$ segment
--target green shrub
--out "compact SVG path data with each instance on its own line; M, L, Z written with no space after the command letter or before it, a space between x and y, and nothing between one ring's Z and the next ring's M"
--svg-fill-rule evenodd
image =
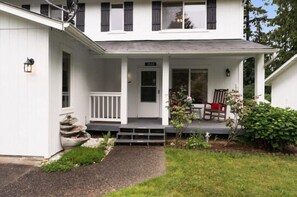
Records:
M257 105L251 109L244 121L244 125L246 132L246 137L252 141L271 148L276 151L282 151L286 145L297 145L297 112L293 110L287 109L276 108L272 107L268 104L262 104Z
M100 148L77 147L76 147L68 152L62 155L62 156L59 160L47 163L41 167L44 171L49 172L61 172L68 171L76 167L83 165L89 165L97 162L101 160L105 155L104 150Z
M205 138L202 134L201 132L199 132L192 134L187 140L187 144L186 142L187 147L191 149L202 148L209 148L211 145L207 143Z

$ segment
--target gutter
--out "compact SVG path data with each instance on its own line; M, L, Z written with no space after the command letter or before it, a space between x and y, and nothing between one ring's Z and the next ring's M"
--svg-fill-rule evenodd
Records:
M81 32L81 31L76 28L70 23L63 23L63 31L64 31L69 35L85 45L92 50L97 53L101 55L102 54L105 52L105 49L104 49L93 41L88 37Z

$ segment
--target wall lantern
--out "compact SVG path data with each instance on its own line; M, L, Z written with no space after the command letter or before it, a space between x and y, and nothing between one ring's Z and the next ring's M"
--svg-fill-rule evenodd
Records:
M231 73L232 72L228 69L227 68L225 72L226 76L226 77L230 77Z
M32 58L29 59L28 57L26 61L24 64L24 72L28 73L32 73L32 66L34 63L34 59Z

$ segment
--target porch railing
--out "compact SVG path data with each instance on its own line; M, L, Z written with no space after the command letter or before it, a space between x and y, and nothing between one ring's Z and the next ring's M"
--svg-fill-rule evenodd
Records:
M120 115L121 103L121 92L91 92L89 95L89 103L90 121L115 121L113 122L121 121Z

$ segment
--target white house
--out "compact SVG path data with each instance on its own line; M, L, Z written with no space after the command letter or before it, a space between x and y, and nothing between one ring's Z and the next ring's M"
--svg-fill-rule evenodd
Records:
M271 105L277 107L286 108L288 107L297 110L297 100L296 102L297 92L295 91L297 88L297 55L295 55L289 60L279 68L266 79L265 83L267 86L271 86Z
M243 40L243 13L244 5L242 0L200 0L178 1L154 1L150 0L118 1L80 0L79 10L75 19L76 27L60 20L64 18L64 13L40 0L10 0L8 4L0 0L0 90L2 95L0 99L0 117L2 128L0 142L0 155L24 155L48 157L61 150L59 138L59 122L65 114L72 114L78 118L82 124L94 121L129 123L129 118L162 118L162 125L168 125L168 101L169 89L186 85L189 93L195 100L195 105L200 106L212 100L214 89L236 89L243 92L243 60L252 57L256 58L256 82L255 95L260 95L264 95L264 54L276 52L271 47ZM35 60L32 73L24 73L23 66L28 57ZM56 4L65 5L64 1L56 0ZM226 76L226 70L230 70L230 76Z

